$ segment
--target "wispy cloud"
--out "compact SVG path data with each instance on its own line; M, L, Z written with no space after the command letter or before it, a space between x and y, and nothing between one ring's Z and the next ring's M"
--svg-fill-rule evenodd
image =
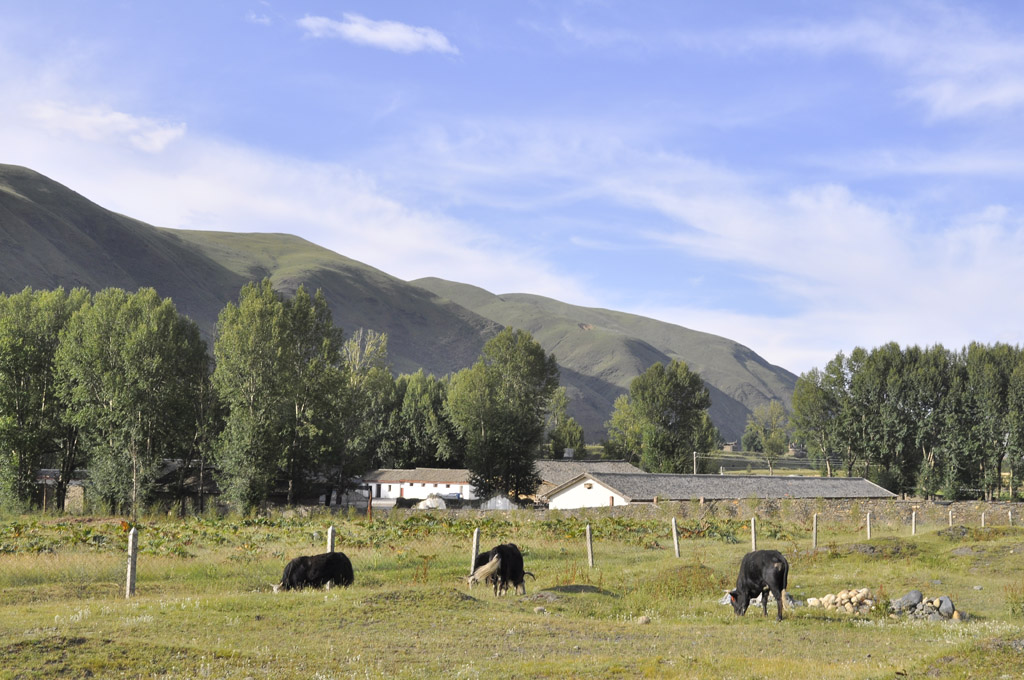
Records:
M51 101L43 101L28 107L29 116L51 130L71 133L85 140L118 139L127 140L134 148L151 153L161 152L170 144L185 135L186 123L169 123L113 110L102 106L81 106Z
M267 26L271 25L272 21L269 15L250 11L246 16L246 20L251 23Z
M296 23L306 31L307 36L315 38L339 38L357 44L376 47L397 52L408 53L423 51L432 51L451 54L459 54L458 50L445 35L433 28L413 26L395 21L376 21L357 14L345 13L343 22L319 16L306 16Z
M841 51L861 53L877 59L887 66L902 71L907 81L902 94L924 104L934 118L954 118L992 111L1016 109L1024 105L1024 47L1017 36L1006 35L967 10L953 10L937 4L914 16L892 12L880 17L870 16L833 24L810 23L798 28L753 30L734 36L733 45L740 49L790 49L822 54Z

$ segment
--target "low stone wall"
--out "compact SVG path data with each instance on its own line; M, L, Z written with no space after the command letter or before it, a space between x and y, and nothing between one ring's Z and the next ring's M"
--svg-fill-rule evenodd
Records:
M949 526L952 512L952 525L981 526L983 513L986 527L1008 526L1012 523L1016 526L1024 525L1024 503L1010 502L958 501L954 502L918 500L874 499L752 499L675 502L662 502L655 504L638 504L610 508L555 511L573 515L604 515L646 517L663 515L691 519L702 517L740 519L755 517L761 520L801 524L810 532L814 515L818 515L819 532L830 526L840 526L847 531L865 527L867 514L871 513L872 530L890 533L905 529L910 532L912 517L916 511L917 531L926 531Z

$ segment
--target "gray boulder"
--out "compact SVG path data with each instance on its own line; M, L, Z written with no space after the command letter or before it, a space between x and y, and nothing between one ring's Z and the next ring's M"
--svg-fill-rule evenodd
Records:
M952 618L955 608L951 600L948 596L942 596L940 599L939 613L946 618Z
M890 607L894 612L899 613L916 608L923 601L923 594L917 590L912 590L902 597L890 603Z

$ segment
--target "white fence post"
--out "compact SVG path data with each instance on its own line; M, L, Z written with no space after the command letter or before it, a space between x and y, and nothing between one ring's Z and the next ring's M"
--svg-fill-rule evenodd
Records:
M476 557L479 552L480 531L479 527L474 529L472 543L471 565L470 574L472 574L475 570Z
M590 568L594 568L594 560L591 525L588 523L586 527L586 539L588 560L588 564Z
M752 551L757 551L757 544L756 521L756 517L751 517L751 547Z
M982 512L981 517L981 527L985 529L985 524L986 514L985 512Z
M953 527L953 511L949 509L948 518L948 523L949 527Z
M916 535L916 511L912 511L912 535Z
M674 549L675 557L680 558L679 541L677 526L677 521L674 516L671 521L671 525L674 545Z
M329 528L327 532L327 552L331 553L335 551L335 529L332 524Z
M138 535L137 528L133 527L129 533L128 540L128 561L126 591L126 598L130 598L135 594L136 584L137 554L138 556Z
M812 548L816 551L818 544L818 515L816 512L813 516L812 543Z
M871 513L869 511L866 518L866 525L867 539L870 540L871 538Z

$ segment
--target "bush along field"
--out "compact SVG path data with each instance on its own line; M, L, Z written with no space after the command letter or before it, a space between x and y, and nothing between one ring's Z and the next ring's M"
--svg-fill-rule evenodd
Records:
M0 525L0 678L152 677L157 678L497 678L1017 678L1024 668L1024 528L920 526L914 536L902 527L878 527L870 540L857 522L833 526L814 549L806 521L758 521L758 548L780 549L790 563L789 590L794 602L779 624L754 604L741 619L722 598L735 583L739 562L751 546L749 519L700 517L665 504L628 514L599 511L580 513L517 511L502 513L396 511L363 515L288 512L257 517L144 518L137 525L139 545L135 595L125 597L129 524L116 517L5 516ZM527 579L527 594L496 597L489 585L467 586L474 529L480 529L480 549L516 542L536 580ZM332 525L336 550L350 556L356 575L352 587L272 593L288 559L323 552ZM586 525L591 527L594 566L589 566ZM679 558L670 526L677 517Z

